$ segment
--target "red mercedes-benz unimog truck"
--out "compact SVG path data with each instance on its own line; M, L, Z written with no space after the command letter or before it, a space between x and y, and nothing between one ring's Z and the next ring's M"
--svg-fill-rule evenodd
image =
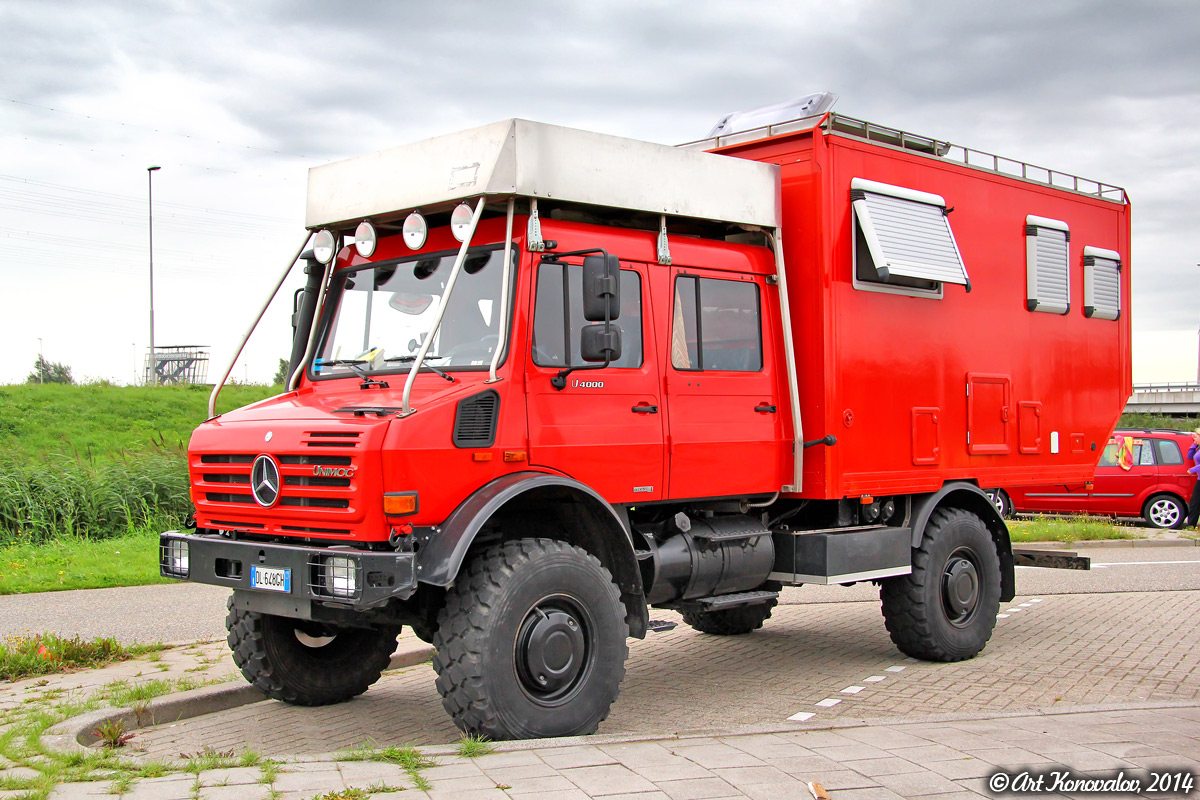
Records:
M244 676L271 697L308 706L342 701L366 691L387 665L403 625L435 646L436 686L455 724L465 732L500 739L588 734L605 718L623 680L628 638L647 635L650 607L674 609L696 630L715 635L748 634L769 618L782 586L876 582L889 635L903 653L939 662L971 658L989 642L1000 603L1014 597L1014 563L1040 563L1017 552L984 488L1089 478L1131 391L1129 304L1130 210L1123 190L827 112L746 130L730 124L710 140L670 147L515 119L311 169L303 251L309 280L296 295L290 381L286 393L203 422L188 445L195 529L161 536L161 574L230 588L228 640Z

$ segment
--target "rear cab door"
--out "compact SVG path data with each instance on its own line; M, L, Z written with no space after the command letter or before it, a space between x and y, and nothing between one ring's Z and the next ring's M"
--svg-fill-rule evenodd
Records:
M786 405L782 405L777 365L784 361L771 331L777 328L778 305L761 275L689 267L672 269L666 352L663 367L668 408L669 459L669 497L673 499L747 495L779 491L782 484L782 455Z

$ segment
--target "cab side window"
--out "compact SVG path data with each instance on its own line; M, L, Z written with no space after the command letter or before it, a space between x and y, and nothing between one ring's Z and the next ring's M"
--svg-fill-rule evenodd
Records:
M762 369L763 361L759 288L752 282L683 276L676 277L671 343L671 361L675 369L682 371L718 371L755 372Z
M536 365L546 367L586 366L579 353L580 331L588 322L584 319L582 299L582 266L562 263L543 263L538 268L533 330L532 357ZM641 278L634 270L621 269L620 274L621 287L620 314L614 324L621 328L622 352L621 358L611 363L611 367L638 368L643 362Z

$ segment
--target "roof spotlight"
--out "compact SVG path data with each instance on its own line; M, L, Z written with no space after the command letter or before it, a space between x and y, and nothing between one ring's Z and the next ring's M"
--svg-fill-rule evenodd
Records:
M418 212L414 211L408 215L403 224L402 233L405 244L412 250L418 250L423 247L426 241L428 230L426 219Z
M377 244L377 233L375 227L368 221L363 221L358 224L355 231L355 247L360 256L367 258L374 254Z
M473 216L473 212L471 208L467 203L462 202L452 211L450 223L452 233L458 242L463 242L466 238L468 234Z
M329 264L332 260L336 251L336 238L333 232L328 229L321 229L314 237L312 243L313 254L317 261L322 264Z

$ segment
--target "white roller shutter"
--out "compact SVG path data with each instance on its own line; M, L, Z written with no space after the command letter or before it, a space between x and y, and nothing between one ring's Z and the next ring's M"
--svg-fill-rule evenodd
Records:
M881 280L896 276L970 286L969 279L946 215L945 202L940 196L856 178L852 181L851 194L853 209Z
M1114 251L1091 247L1084 247L1084 275L1085 285L1084 316L1091 318L1113 320L1119 319L1121 307L1120 286L1120 273L1121 267L1120 254Z
M1029 310L1061 314L1068 313L1070 306L1069 250L1069 229L1065 222L1032 216L1027 217L1026 227L1027 249L1027 306Z

